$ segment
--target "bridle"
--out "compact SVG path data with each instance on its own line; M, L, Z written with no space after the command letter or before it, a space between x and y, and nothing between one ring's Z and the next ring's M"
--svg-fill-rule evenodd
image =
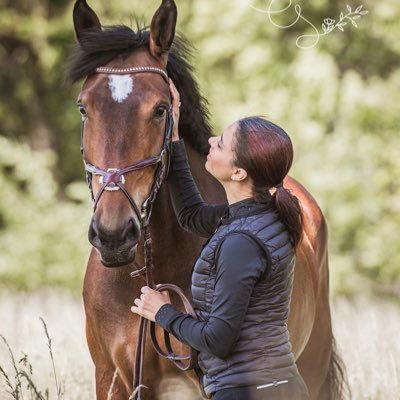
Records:
M87 162L84 157L83 140L85 121L85 117L82 118L81 143L80 147L86 173L86 178L91 194L94 211L95 211L101 196L106 191L116 191L120 190L124 193L136 214L142 228L147 225L150 217L152 207L162 182L168 173L171 150L171 140L173 124L172 111L172 104L167 110L164 138L160 154L137 162L129 166L122 168L109 168L106 170ZM125 187L125 174L143 169L149 166L159 164L150 194L148 198L143 203L140 210ZM165 82L169 85L167 72L159 68L146 66L145 67L117 68L100 67L96 69L96 73L109 74L117 74L156 73L162 76ZM92 184L93 175L98 175L101 186L95 196Z
M80 148L86 174L86 179L91 195L94 212L96 209L99 201L104 191L116 191L120 190L124 193L133 209L140 223L141 231L144 241L144 267L130 273L133 278L145 273L146 285L157 291L170 290L176 292L181 299L187 313L196 318L194 309L180 288L172 284L164 284L156 286L153 279L152 271L154 267L152 261L152 242L149 227L149 223L152 207L162 183L168 174L171 155L171 140L173 127L172 108L172 102L167 110L163 143L159 155L142 160L123 168L114 168L103 169L85 161L83 142L85 126L85 116L82 117L81 136L81 143ZM150 193L139 209L129 192L125 186L125 174L140 170L153 165L157 165L155 177ZM167 352L163 351L157 341L155 331L155 323L150 321L150 330L151 340L154 348L159 355L172 361L180 369L184 371L195 368L197 361L197 353L193 348L190 355L178 355L173 353L169 333L164 330L164 341ZM133 392L129 399L140 400L141 388L145 387L142 383L145 343L148 320L141 316L138 331L133 379ZM149 66L138 66L140 67L118 68L100 67L96 68L96 73L121 75L125 74L154 73L161 75L165 82L169 85L169 79L166 71L160 68ZM100 189L94 195L92 180L95 175L99 176ZM184 360L188 360L185 365Z

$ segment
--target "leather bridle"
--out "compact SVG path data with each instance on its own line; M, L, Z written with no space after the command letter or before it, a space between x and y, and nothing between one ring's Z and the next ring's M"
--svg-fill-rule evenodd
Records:
M151 209L162 182L168 173L169 163L171 151L171 139L173 126L172 109L172 104L167 110L164 138L160 154L137 162L129 166L122 168L109 168L106 170L87 162L84 157L83 140L85 121L85 117L82 118L81 141L81 152L86 173L86 179L91 193L94 210L95 211L101 196L106 191L116 191L120 190L124 193L136 214L141 227L147 225L150 217ZM143 203L140 210L125 187L125 174L143 169L149 166L159 164L157 170L153 185L149 196ZM168 84L168 77L165 71L159 68L153 67L136 67L120 69L103 67L96 68L96 73L112 74L157 73L163 77L164 81ZM93 175L98 175L101 186L95 196L92 184Z
M80 148L83 159L87 183L91 194L94 211L96 210L99 201L104 191L116 191L120 190L124 193L132 207L140 223L141 231L144 242L144 267L130 273L131 277L135 277L145 273L146 285L157 291L170 290L175 292L181 299L187 313L196 318L194 309L180 288L172 284L164 284L156 286L153 279L152 271L154 267L152 261L152 242L149 227L149 223L152 207L162 183L167 176L171 157L171 139L173 127L172 108L172 102L167 110L163 144L159 155L142 160L123 168L114 168L103 169L85 161L83 143L85 124L85 116L82 117L81 138ZM125 186L125 174L140 170L153 165L157 165L155 177L150 193L139 209L129 192ZM150 330L151 340L154 348L159 355L172 361L180 369L184 371L195 368L197 361L197 352L191 348L191 355L180 355L174 354L171 345L169 333L164 330L164 341L167 352L163 351L157 341L155 331L155 323L150 321ZM145 387L142 383L145 344L148 320L140 316L140 319L136 349L133 379L133 392L129 399L140 400L141 388ZM149 66L139 66L141 67L118 68L100 67L96 69L96 73L107 74L122 74L155 73L161 75L169 86L168 74L163 69ZM100 187L95 195L93 191L92 179L96 175L100 176ZM184 360L188 360L185 365Z

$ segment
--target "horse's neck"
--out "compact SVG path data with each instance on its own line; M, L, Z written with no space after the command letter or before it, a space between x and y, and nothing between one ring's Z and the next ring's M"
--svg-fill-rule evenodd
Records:
M190 276L190 272L192 264L199 251L204 239L187 233L180 227L173 209L167 184L163 183L154 206L151 218L150 226L153 245L153 249L154 263L156 268L155 275L156 281L161 282L171 282L181 284L184 288L188 284ZM205 201L209 203L221 203L226 202L225 195L222 186L204 169L205 157L186 144L187 153L192 174L197 185Z

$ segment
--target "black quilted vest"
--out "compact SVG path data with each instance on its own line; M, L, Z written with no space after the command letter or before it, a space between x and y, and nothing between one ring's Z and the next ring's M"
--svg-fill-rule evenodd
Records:
M199 353L198 361L201 372L200 382L206 395L210 397L216 391L224 388L253 385L261 385L295 376L298 372L292 352L287 325L290 298L292 289L295 256L287 230L280 220L272 199L261 206L257 205L255 213L251 208L243 215L223 220L215 233L204 246L194 266L192 278L192 296L198 319L207 322L212 304L216 273L216 261L219 246L224 238L231 233L241 232L252 237L263 248L266 255L266 273L255 285L237 343L229 356L225 360L204 352Z

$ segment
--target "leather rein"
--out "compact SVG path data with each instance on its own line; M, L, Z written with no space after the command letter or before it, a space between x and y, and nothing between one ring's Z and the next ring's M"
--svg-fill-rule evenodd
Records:
M179 287L169 283L156 286L153 278L152 245L149 224L152 207L162 183L168 174L171 155L171 139L173 127L172 106L172 101L167 111L164 138L160 154L137 162L124 168L113 168L103 169L86 161L84 155L83 141L85 125L85 116L82 117L81 138L80 148L83 159L87 182L91 195L94 212L104 191L116 191L120 190L124 193L136 214L141 226L141 232L144 242L144 267L130 273L131 277L136 277L144 273L147 286L158 291L168 290L174 292L180 297L186 312L196 318L195 312L191 304ZM125 186L125 175L152 165L158 165L150 194L139 209L129 192ZM185 371L195 368L197 361L197 353L192 347L189 355L178 355L173 352L170 339L170 334L164 329L164 341L167 351L163 351L157 340L154 322L150 321L150 334L152 343L155 350L160 356L170 360L181 370ZM135 356L135 361L133 377L133 392L129 400L141 400L141 388L146 387L142 383L146 337L149 320L140 316ZM166 71L160 68L148 66L139 66L141 67L117 68L100 67L96 69L96 73L118 75L144 73L155 73L160 75L169 86L169 80ZM92 181L94 176L99 176L100 189L94 195Z

